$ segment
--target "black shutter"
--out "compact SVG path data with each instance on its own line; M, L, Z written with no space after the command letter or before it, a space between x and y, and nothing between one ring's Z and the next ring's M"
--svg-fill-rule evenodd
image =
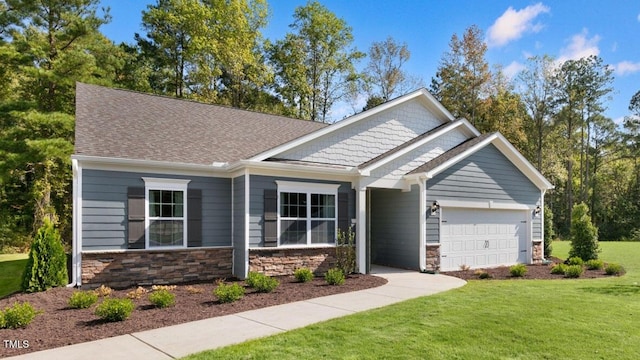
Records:
M265 189L264 192L264 247L276 247L277 245L277 190Z
M340 232L347 232L349 227L351 226L350 221L351 223L348 208L349 193L338 193L338 228Z
M128 214L128 249L144 249L145 245L145 188L133 187L129 187L127 192L128 200L127 208Z
M187 189L187 247L202 247L202 190L198 189Z

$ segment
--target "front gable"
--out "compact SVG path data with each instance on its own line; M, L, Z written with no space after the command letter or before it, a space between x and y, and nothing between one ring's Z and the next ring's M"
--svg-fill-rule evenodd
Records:
M251 159L257 161L269 159L291 160L312 163L318 163L348 166L357 166L406 142L411 140L428 131L453 120L453 118L426 90L422 89L389 102L334 124L326 128L261 154Z

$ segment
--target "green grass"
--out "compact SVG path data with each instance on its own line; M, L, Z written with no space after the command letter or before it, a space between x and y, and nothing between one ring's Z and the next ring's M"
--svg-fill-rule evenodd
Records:
M28 259L28 254L0 254L0 298L4 297L15 292L20 291L21 287L22 276Z
M420 298L330 321L274 336L191 356L186 359L376 359L380 358L399 359L640 359L640 347L640 243L616 243L601 243L602 250L601 257L605 262L621 262L627 271L626 276L607 279L471 281L462 288L432 296ZM554 255L565 258L569 248L569 242L556 242L554 246Z

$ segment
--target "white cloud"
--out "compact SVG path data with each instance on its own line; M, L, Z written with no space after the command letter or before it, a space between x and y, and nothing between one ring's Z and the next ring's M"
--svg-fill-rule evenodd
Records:
M592 55L599 55L600 51L598 44L600 40L600 36L596 35L588 39L588 31L585 27L581 33L572 36L568 46L560 50L560 54L557 60L557 64L561 64L568 60L575 60Z
M616 52L618 47L618 43L616 42L615 41L612 45L611 50L612 52Z
M502 71L505 76L509 79L514 79L514 78L520 71L524 70L526 66L523 64L516 61L512 61L508 66L504 67L503 71Z
M613 66L616 73L617 74L621 76L638 72L640 72L640 62L637 62L623 61Z
M637 17L638 22L640 22L640 12Z
M520 38L526 32L538 33L543 28L543 24L537 23L533 24L533 20L540 14L549 12L550 8L541 3L537 3L520 10L514 10L511 6L501 15L487 31L488 41L489 47L499 47L505 45L509 42Z

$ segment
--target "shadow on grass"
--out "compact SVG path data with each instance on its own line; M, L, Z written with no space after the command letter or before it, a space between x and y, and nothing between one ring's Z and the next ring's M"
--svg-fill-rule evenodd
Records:
M606 295L623 296L640 295L640 285L610 285L612 286L594 287L584 287L579 289L591 293Z

